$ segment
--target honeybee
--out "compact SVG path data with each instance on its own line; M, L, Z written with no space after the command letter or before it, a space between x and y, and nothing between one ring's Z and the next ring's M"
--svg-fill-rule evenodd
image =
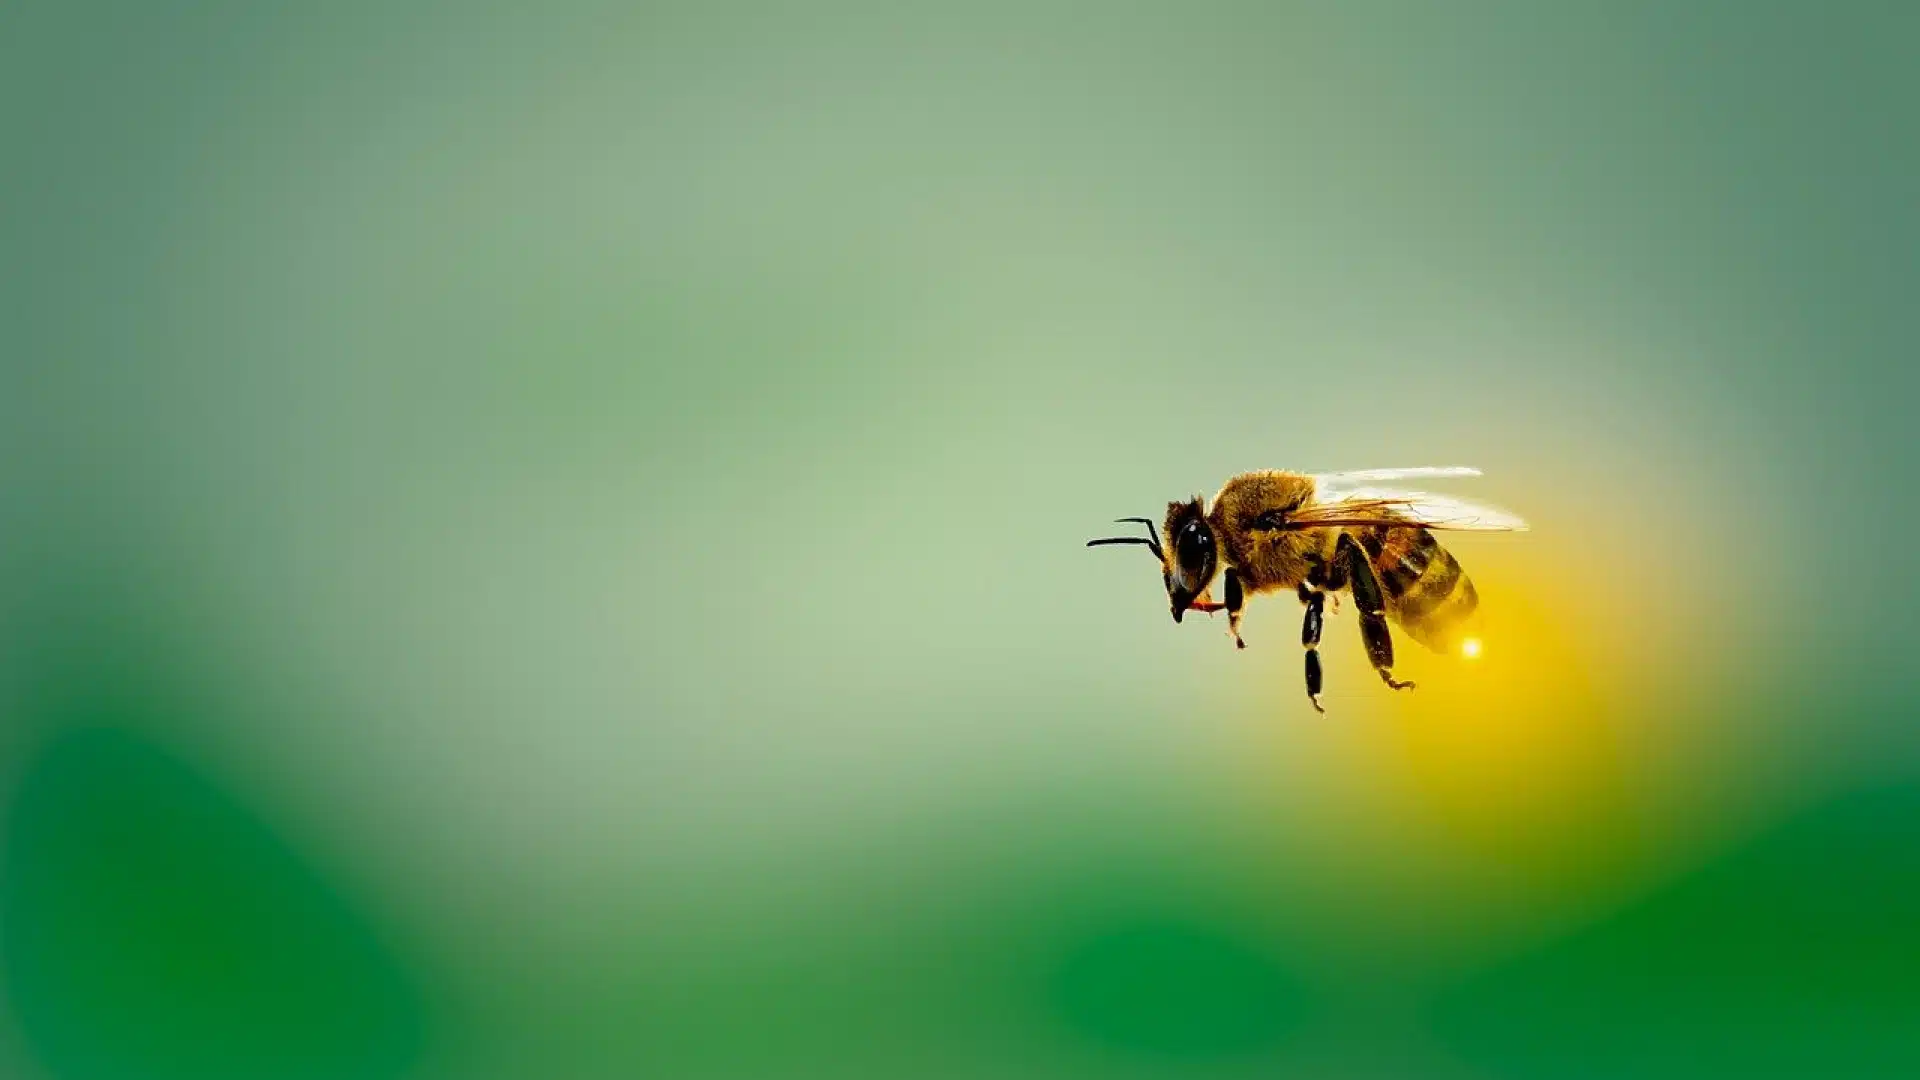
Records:
M1478 641L1461 636L1478 603L1477 591L1453 555L1440 545L1430 530L1524 531L1526 523L1505 511L1452 497L1382 486L1407 480L1480 476L1469 467L1422 467L1315 474L1257 470L1231 477L1213 498L1169 503L1163 525L1168 543L1164 548L1150 518L1117 519L1145 525L1148 536L1093 539L1087 545L1135 544L1145 546L1159 559L1175 623L1189 610L1228 612L1230 635L1242 650L1241 617L1246 597L1283 590L1295 591L1305 610L1302 628L1306 690L1313 707L1321 713L1322 670L1318 650L1327 598L1348 591L1358 612L1361 634L1369 659L1384 683L1394 690L1412 690L1414 683L1395 679L1390 617L1413 640L1436 652L1477 653ZM1223 602L1213 602L1211 587L1217 573L1223 573Z

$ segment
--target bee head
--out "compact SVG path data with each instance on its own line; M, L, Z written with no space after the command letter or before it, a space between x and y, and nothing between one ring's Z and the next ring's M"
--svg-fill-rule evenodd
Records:
M1149 533L1147 537L1112 537L1089 541L1088 546L1113 545L1138 545L1147 547L1162 564L1164 584L1168 594L1174 621L1179 622L1188 608L1206 592L1217 567L1216 545L1212 530L1205 518L1203 500L1197 497L1189 502L1169 504L1165 527L1170 547L1164 548L1152 521L1146 518L1123 518L1118 521L1143 524Z
M1165 584L1174 621L1179 622L1185 612L1210 586L1218 565L1217 548L1213 532L1205 517L1203 501L1197 497L1189 501L1170 503L1165 520L1165 532L1168 539L1168 549L1162 557Z

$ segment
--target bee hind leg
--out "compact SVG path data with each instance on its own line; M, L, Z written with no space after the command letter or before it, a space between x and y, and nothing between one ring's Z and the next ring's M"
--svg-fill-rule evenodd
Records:
M1323 607L1326 594L1302 584L1298 590L1298 594L1306 609L1303 619L1301 640L1305 651L1305 673L1306 687L1310 702L1317 712L1325 714L1319 698L1322 687L1322 668L1317 647L1321 636Z
M1358 612L1362 637L1370 660L1385 684L1394 690L1414 689L1415 683L1395 679L1392 674L1393 648L1391 636L1386 620L1379 586L1371 567L1360 547L1344 534L1339 542L1346 556L1355 606Z

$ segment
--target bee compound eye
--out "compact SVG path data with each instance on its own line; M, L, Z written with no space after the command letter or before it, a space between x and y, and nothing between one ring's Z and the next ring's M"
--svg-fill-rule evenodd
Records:
M1197 521L1191 521L1183 528L1177 542L1177 549L1180 561L1185 564L1196 566L1203 561L1212 545L1212 538L1203 525Z

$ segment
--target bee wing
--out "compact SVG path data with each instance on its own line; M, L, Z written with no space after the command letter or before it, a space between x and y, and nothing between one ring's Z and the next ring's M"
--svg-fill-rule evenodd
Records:
M1335 498L1317 500L1286 515L1286 525L1291 528L1391 526L1470 531L1525 531L1528 527L1522 519L1504 510L1446 495L1378 488L1361 488L1338 493Z
M1466 466L1429 466L1423 467L1392 468L1335 472L1314 475L1314 479L1323 499L1339 497L1338 492L1349 491L1358 487L1386 482L1417 479L1476 477L1482 475L1479 469Z

